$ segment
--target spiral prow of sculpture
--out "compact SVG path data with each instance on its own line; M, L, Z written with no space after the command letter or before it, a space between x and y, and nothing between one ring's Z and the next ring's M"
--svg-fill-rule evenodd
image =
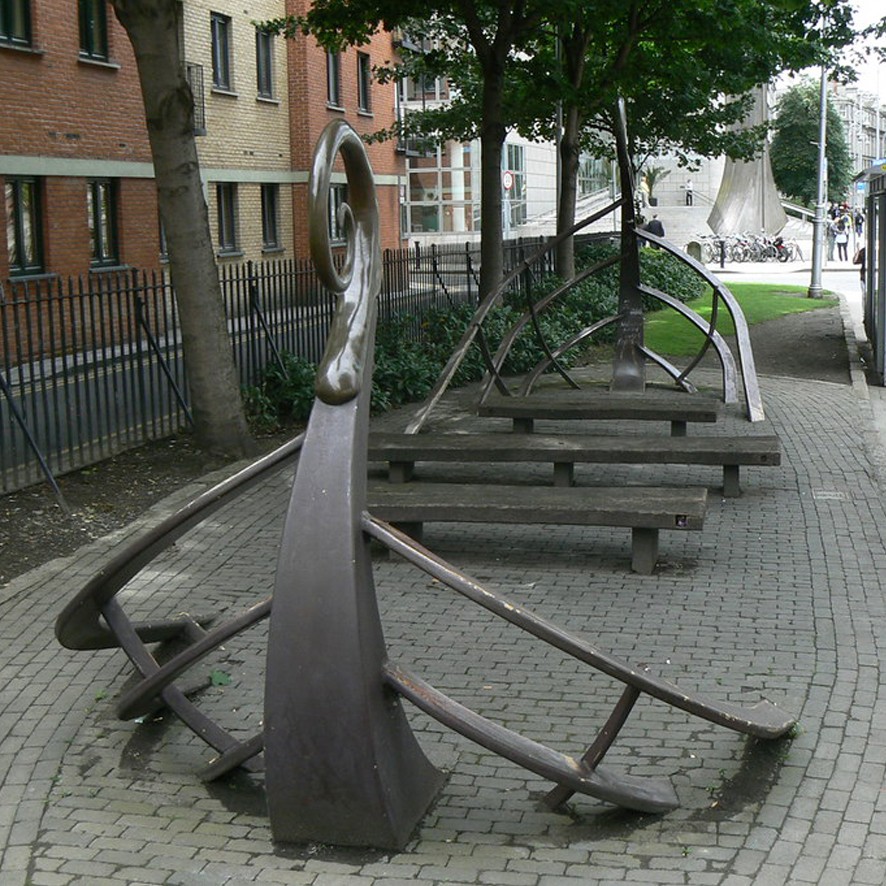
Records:
M283 532L269 633L265 696L264 740L268 805L274 839L286 842L308 841L386 847L401 847L438 790L442 777L423 755L397 699L381 678L387 657L375 595L369 538L361 527L366 504L367 443L376 305L380 282L378 214L370 165L359 135L341 120L326 127L316 148L309 189L312 256L325 285L337 293L338 305L316 383L317 396L306 433ZM348 246L342 272L336 270L328 235L327 210L331 178L337 156L343 158L347 184L346 206L341 209Z

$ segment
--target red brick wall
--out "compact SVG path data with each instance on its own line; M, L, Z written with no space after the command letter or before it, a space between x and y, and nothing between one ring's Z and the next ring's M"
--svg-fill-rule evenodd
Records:
M348 49L341 54L342 110L327 108L326 53L312 37L300 36L289 41L289 60L292 164L294 169L307 171L316 141L325 125L332 119L344 119L362 136L393 126L396 116L395 85L372 82L371 116L358 111L357 82L357 49ZM401 248L398 185L377 183L381 221L382 248ZM375 176L405 175L405 162L391 141L366 146ZM305 258L308 254L307 227L298 221L305 218L307 185L296 185L293 190L296 254ZM394 53L390 33L380 32L358 51L368 53L373 66L389 61ZM288 12L298 14L305 12L310 4L304 0L290 0Z
M40 168L37 157L93 161L94 175L104 175L102 164L108 161L151 162L137 72L128 37L108 8L109 54L113 65L101 65L80 61L76 6L64 0L32 0L33 53L0 47L0 107L4 119L0 131L0 156L36 158L27 173L43 178L44 258L46 271L67 276L85 273L89 267L89 242L86 215L86 180L75 173L50 174ZM395 86L372 83L372 116L357 111L357 49L342 53L343 111L327 109L325 52L309 37L287 41L290 83L291 169L306 174L316 139L328 120L344 117L361 135L391 126L395 117ZM158 267L158 229L153 181L148 179L126 178L119 179L120 256L123 263L144 268ZM381 215L383 248L401 247L398 184L377 182ZM404 175L405 165L391 141L368 146L370 161L377 176ZM293 186L295 256L307 258L306 185ZM386 62L392 55L390 34L380 33L365 48L374 63ZM0 224L0 281L8 276L7 250L3 246L5 226ZM306 0L292 0L292 12L306 6ZM6 211L0 200L0 222Z
M31 4L33 19L33 47L40 52L31 53L6 49L0 51L0 106L3 110L2 153L11 154L141 161L150 161L150 155L135 61L125 32L108 9L109 55L118 68L79 61L79 34L75 3L34 0Z
M90 271L91 246L87 215L87 180L79 177L48 176L42 182L44 264L47 271L65 276L85 274ZM154 182L150 179L119 179L117 192L118 250L121 264L147 269L159 268L159 229ZM9 277L7 250L0 252L0 280ZM0 205L0 230L5 231L5 200ZM6 181L0 176L0 185Z
M86 178L47 173L38 159L91 161L90 175L116 177L116 170L108 171L103 165L106 161L149 163L151 159L136 66L128 38L108 6L109 65L80 61L76 5L56 0L32 1L32 52L0 49L0 104L4 121L0 134L0 155L34 158L25 172L41 178L42 196L44 263L46 271L67 276L89 271L90 245L87 223ZM141 267L157 268L159 248L155 190L152 179L119 178L118 211L121 262ZM0 248L0 280L9 275L7 250Z

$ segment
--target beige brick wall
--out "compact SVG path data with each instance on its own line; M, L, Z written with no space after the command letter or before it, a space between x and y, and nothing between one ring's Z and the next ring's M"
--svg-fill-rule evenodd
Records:
M221 0L189 0L185 5L184 40L186 61L203 65L206 135L197 137L198 154L204 178L213 236L217 243L217 213L215 184L220 181L237 182L238 243L242 255L233 260L262 259L261 200L261 182L276 182L280 185L279 218L280 241L285 251L271 253L272 257L291 257L293 253L292 208L287 196L290 187L289 100L286 45L282 37L273 38L273 100L259 98L256 77L256 30L253 22L283 16L285 8L284 0L256 0L244 11L244 4ZM214 11L230 18L232 84L230 92L214 89L212 83L211 15Z
M267 0L249 3L249 11L244 11L244 4L221 0L189 0L185 5L185 55L187 61L203 65L207 134L197 139L201 165L205 167L231 166L255 169L289 169L289 134L286 48L282 37L274 37L274 101L258 98L256 78L256 50L254 22L283 16L285 4L280 0ZM212 11L231 18L232 51L231 64L233 84L231 94L212 89L212 56L210 18Z

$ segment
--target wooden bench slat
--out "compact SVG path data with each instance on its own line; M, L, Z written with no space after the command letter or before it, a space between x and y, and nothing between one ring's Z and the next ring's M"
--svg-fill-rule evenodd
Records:
M384 481L371 481L368 490L368 508L376 517L395 522L475 522L620 526L683 530L702 529L708 490L694 487L549 487L415 482L404 484L391 484Z
M504 417L519 419L588 420L625 420L691 422L715 422L721 411L720 403L710 398L673 392L637 393L581 392L568 394L559 393L537 393L527 397L507 397L496 395L490 397L478 408L479 416Z
M555 435L544 434L518 435L506 433L405 434L372 432L369 438L369 460L464 462L578 462L660 464L672 463L718 465L732 464L766 466L776 466L781 463L780 442L775 435L690 437L678 438L661 435L624 436L571 434Z
M779 439L774 435L673 437L661 435L628 436L571 434L561 435L495 433L466 434L408 434L372 433L369 442L369 459L389 461L389 477L392 482L405 482L411 478L415 461L457 462L551 462L554 467L554 485L572 486L574 465L578 463L622 464L675 464L720 465L723 469L723 493L726 498L740 495L739 466L778 466L781 462Z
M632 528L631 566L634 572L651 575L658 558L659 530L700 530L703 526L708 491L704 488L640 487L550 487L431 483L419 482L394 484L383 481L370 481L366 506L375 517L400 525L403 530L420 540L424 522L455 522L618 526Z

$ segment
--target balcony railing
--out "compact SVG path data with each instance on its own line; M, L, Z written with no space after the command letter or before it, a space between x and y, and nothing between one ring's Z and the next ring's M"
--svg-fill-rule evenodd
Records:
M194 135L206 135L205 98L203 76L203 66L195 63L186 62L186 76L193 96L194 106Z

